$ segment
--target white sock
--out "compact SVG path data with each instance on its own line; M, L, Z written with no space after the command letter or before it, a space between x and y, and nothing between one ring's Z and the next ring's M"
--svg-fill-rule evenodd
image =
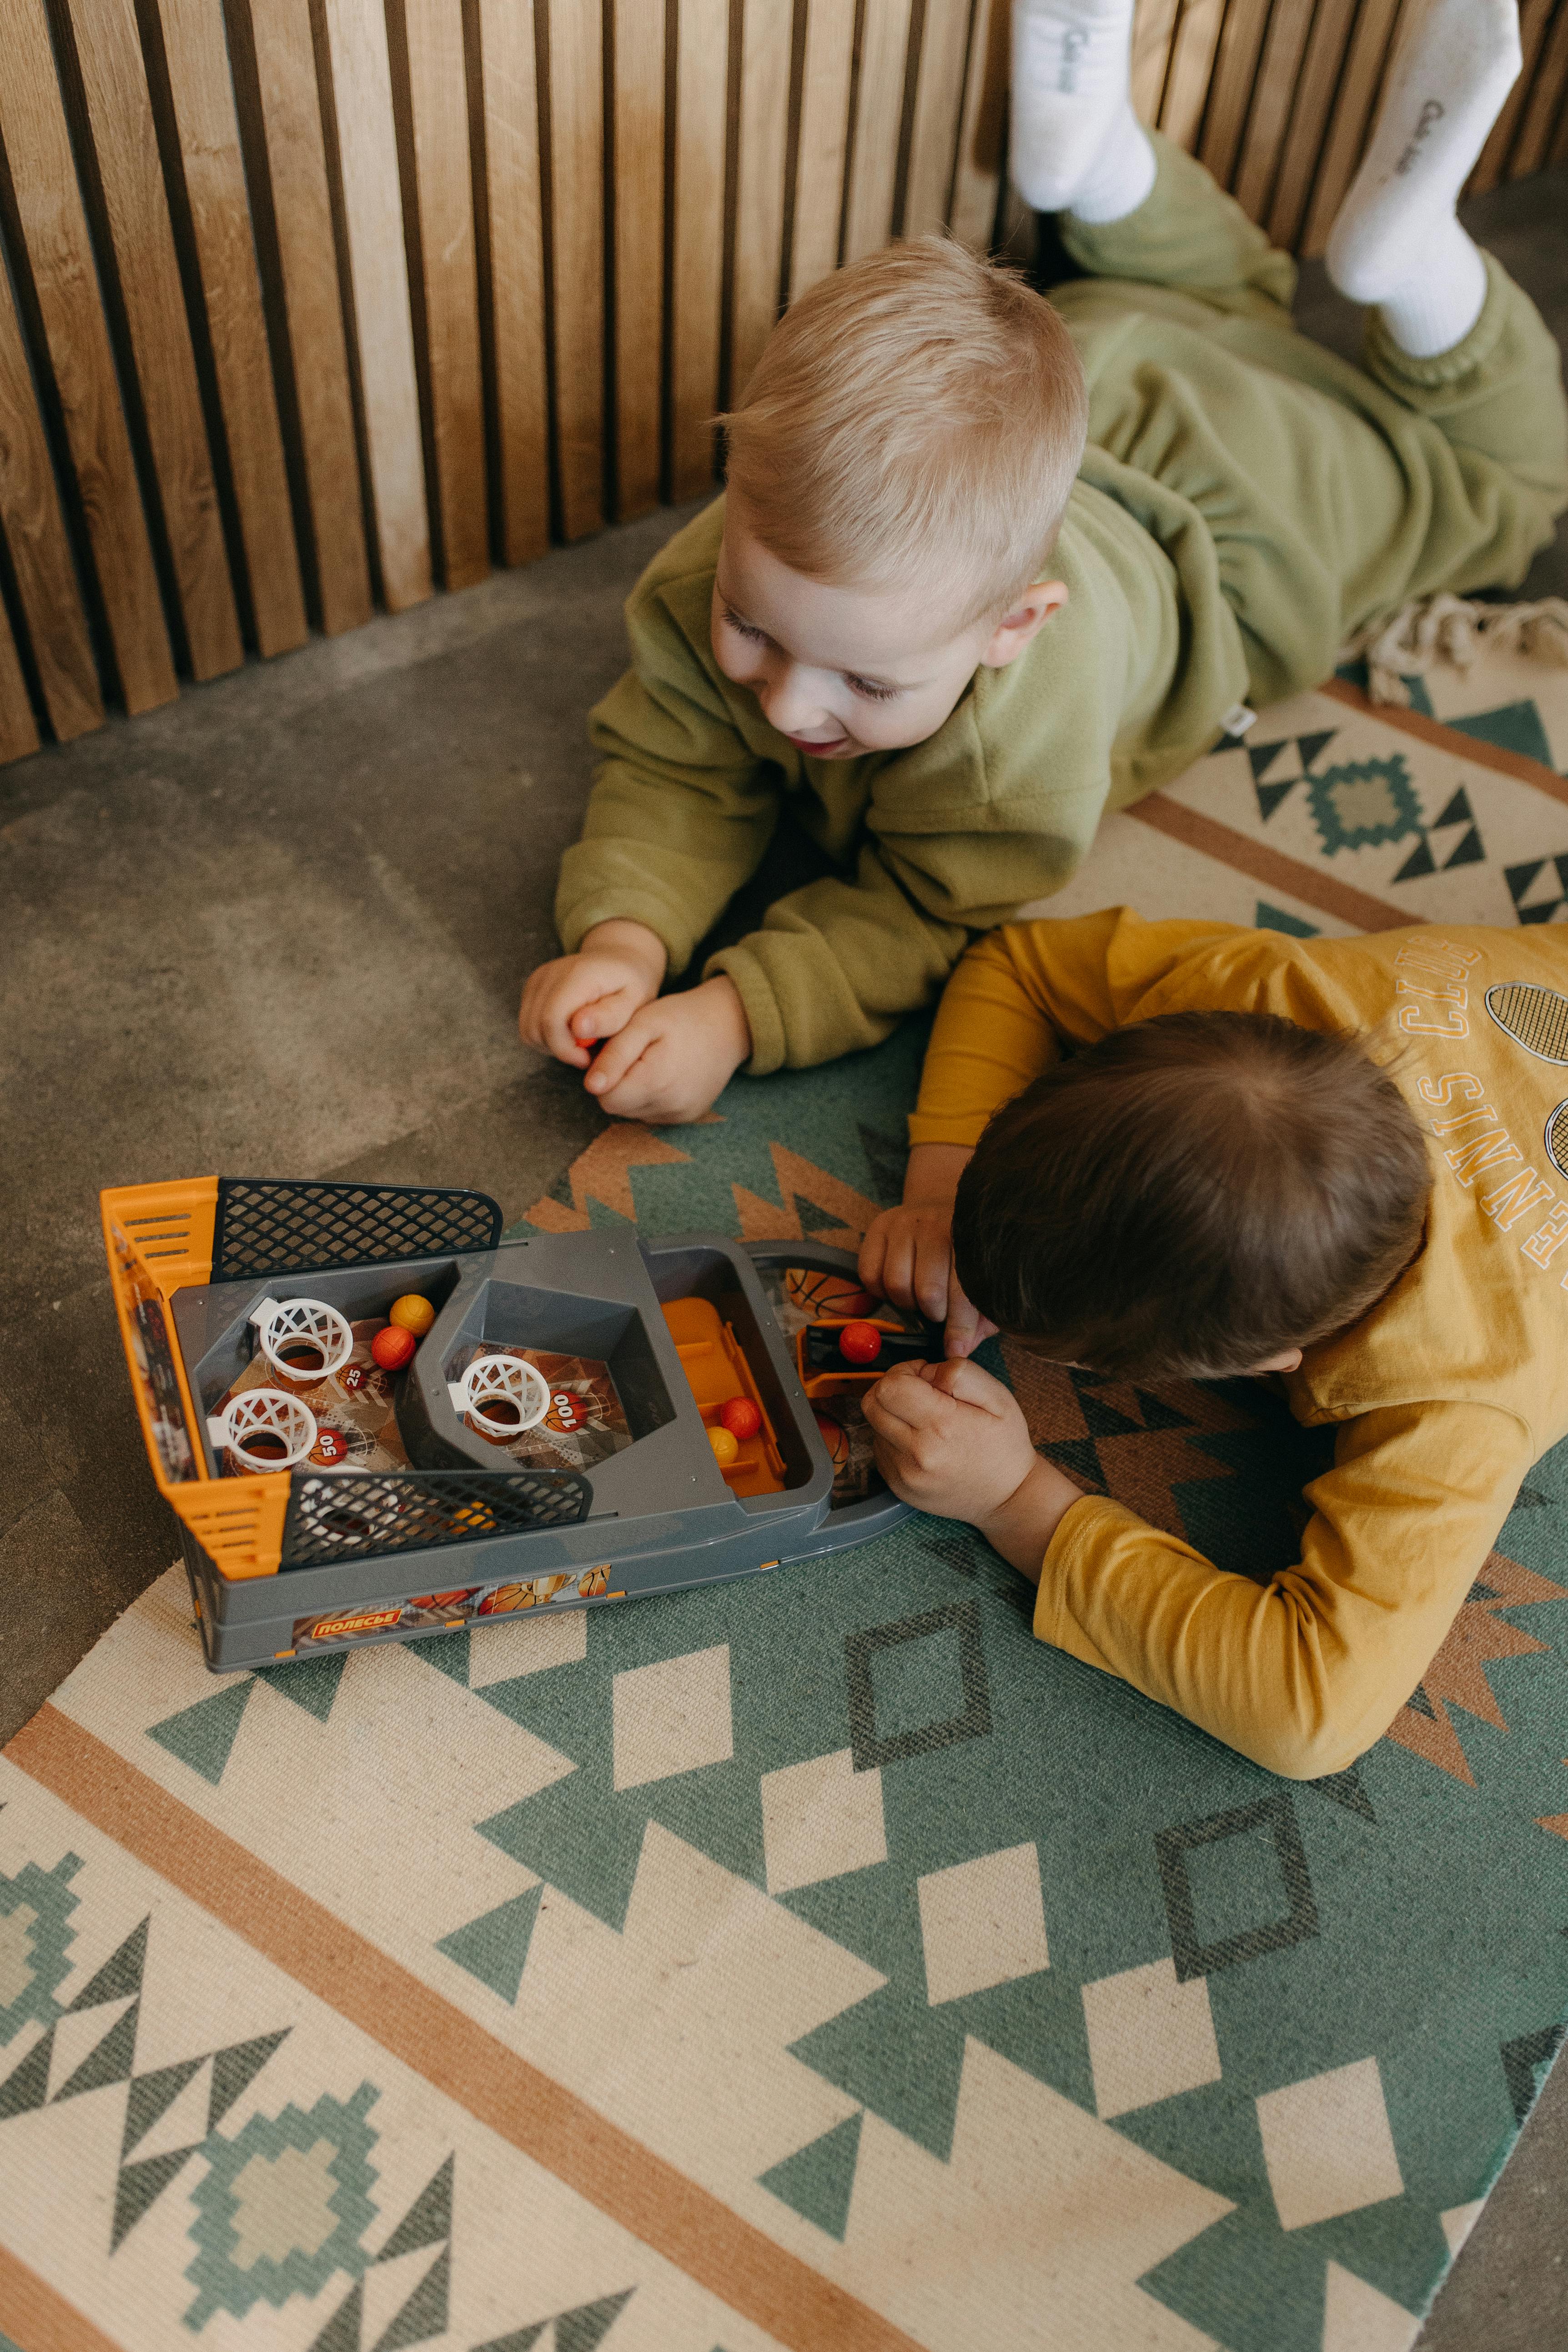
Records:
M1429 236L1423 269L1403 286L1387 295L1379 307L1380 317L1393 341L1407 355L1426 359L1447 351L1462 341L1478 320L1485 301L1488 280L1483 256L1452 215Z
M1017 188L1030 205L1041 211L1067 210L1098 163L1128 106L1131 32L1134 0L1014 0L1010 172Z
M1353 300L1382 305L1389 335L1414 356L1429 356L1459 341L1479 315L1487 287L1483 262L1454 216L1458 195L1521 65L1517 0L1428 0L1394 60L1370 146L1331 233L1326 259L1331 281Z
M1068 208L1074 217L1089 225L1102 225L1124 218L1143 203L1152 188L1158 167L1152 145L1127 100L1122 100L1103 149L1073 194Z

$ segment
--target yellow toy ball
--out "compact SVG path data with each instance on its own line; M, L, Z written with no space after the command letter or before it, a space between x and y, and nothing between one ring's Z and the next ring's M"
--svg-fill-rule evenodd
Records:
M389 1322L409 1331L417 1339L423 1337L431 1328L436 1318L436 1309L429 1300L420 1294L408 1294L397 1298L389 1310Z
M730 1465L738 1459L740 1448L738 1440L731 1432L721 1425L709 1428L708 1436L716 1460L721 1467Z

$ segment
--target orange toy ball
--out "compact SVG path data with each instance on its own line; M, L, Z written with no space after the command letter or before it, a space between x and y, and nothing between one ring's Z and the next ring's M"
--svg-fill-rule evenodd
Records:
M732 1465L739 1457L739 1440L729 1429L721 1425L708 1429L708 1436L715 1459L721 1467Z
M873 1325L860 1320L845 1325L839 1334L839 1349L846 1360L858 1366L873 1364L881 1353L883 1334Z
M392 1325L407 1330L417 1339L428 1332L436 1318L436 1310L431 1302L421 1294L407 1294L399 1297L389 1309L389 1320Z
M414 1333L398 1324L389 1324L372 1338L371 1351L375 1363L386 1371L395 1371L405 1366L412 1359L416 1351L416 1343Z
M762 1425L762 1417L755 1404L743 1395L728 1399L719 1409L721 1426L738 1441L743 1442L756 1435Z

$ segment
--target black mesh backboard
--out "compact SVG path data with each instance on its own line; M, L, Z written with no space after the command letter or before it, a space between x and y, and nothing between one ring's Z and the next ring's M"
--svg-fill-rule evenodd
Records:
M502 1220L500 1205L489 1196L468 1190L365 1185L324 1181L220 1178L210 1279L216 1281L353 1266L492 1249L499 1243Z
M585 1517L591 1497L590 1482L583 1474L564 1469L521 1469L508 1472L474 1471L317 1475L294 1473L279 1563L283 1569L344 1563L574 1524Z

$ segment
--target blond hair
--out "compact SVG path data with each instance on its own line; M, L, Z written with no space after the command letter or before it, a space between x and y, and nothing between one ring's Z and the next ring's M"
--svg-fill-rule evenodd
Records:
M1089 407L1081 364L1060 317L1013 271L978 259L954 240L931 236L896 244L828 276L796 301L775 328L741 400L726 417L729 483L763 545L790 569L831 585L885 588L937 575L964 610L963 626L1005 605L1043 574L1083 452Z

